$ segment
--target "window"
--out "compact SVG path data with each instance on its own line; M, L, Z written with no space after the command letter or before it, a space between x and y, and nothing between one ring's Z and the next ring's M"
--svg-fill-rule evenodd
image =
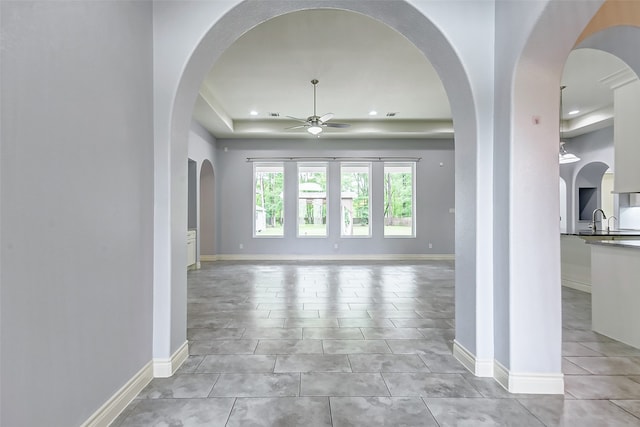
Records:
M327 237L327 168L326 164L320 163L303 163L298 165L298 236L303 237Z
M415 163L384 163L384 237L394 236L415 237L415 231L414 220L415 216L414 205L414 177Z
M259 164L254 164L254 236L283 237L283 225L284 219L283 215L284 175L284 169L282 164L278 163L273 163L269 164L265 163Z
M368 237L371 235L369 222L370 218L370 163L341 163L341 237Z

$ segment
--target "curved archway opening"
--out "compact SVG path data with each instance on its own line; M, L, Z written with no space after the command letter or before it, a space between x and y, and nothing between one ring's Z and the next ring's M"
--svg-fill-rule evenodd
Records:
M480 295L490 300L490 271L485 269L478 274L478 213L477 158L478 122L470 82L458 56L442 32L428 19L406 2L360 2L322 1L301 3L273 1L268 4L249 2L240 3L210 26L194 48L178 81L171 109L167 114L170 119L170 131L165 135L169 143L170 161L172 166L171 193L171 218L161 219L169 229L182 228L183 214L176 206L185 197L178 178L183 176L182 163L193 104L204 76L224 51L247 30L271 18L295 11L317 7L342 9L363 14L382 22L398 31L424 53L438 72L449 97L456 132L455 171L456 191L455 202L456 214L455 237L456 271L456 337L470 352L483 355L483 359L490 359L492 354L491 333L492 318L490 304L476 304ZM178 268L173 268L168 283L157 282L161 293L172 295L170 301L159 302L155 311L171 313L170 325L156 329L161 336L166 329L172 331L170 337L158 337L154 341L164 345L154 347L163 354L182 343L186 326L185 298L186 276ZM175 264L183 245L177 232L171 232L171 265ZM484 329L481 335L487 338L486 349L477 350L478 328ZM485 289L479 292L477 288L479 281ZM490 251L484 251L482 257L490 257ZM491 214L489 209L482 212L489 218ZM491 177L489 169L483 175ZM478 307L486 312L478 313ZM167 348L163 343L171 343ZM486 195L489 204L490 195Z
M640 84L638 77L640 70L640 55L634 47L640 42L640 10L635 2L617 2L607 1L595 19L585 32L576 48L594 49L611 55L621 61L620 69L609 77L605 82L613 94L613 102L612 113L614 117L613 130L614 158L604 162L615 166L614 174L606 174L603 178L603 186L607 185L607 181L613 176L613 186L611 190L615 192L612 196L602 193L603 205L613 203L610 213L615 216L616 226L623 228L640 229L640 216L635 213L640 210L630 204L632 197L628 193L636 191L640 176L635 160L638 154L638 146L636 142L636 136L640 130L640 125L637 120L638 111L640 111Z
M409 5L395 3L392 11L380 2L369 4L349 4L325 2L298 4L270 1L268 10L240 4L203 33L176 84L176 97L164 113L171 123L169 129L160 129L158 136L166 139L172 171L169 192L174 203L169 206L170 216L156 219L170 236L167 266L173 264L182 250L180 234L171 230L186 221L178 203L184 197L179 179L184 176L183 154L191 108L204 73L219 56L241 33L271 17L309 7L337 7L363 13L396 28L426 54L440 74L450 98L456 131L456 262L456 336L475 353L479 331L477 327L466 328L460 325L476 324L478 318L486 320L486 313L480 314L478 299L488 294L490 336L510 337L496 345L501 363L517 372L539 372L550 360L531 361L525 354L533 354L543 340L559 338L560 332L548 334L539 332L559 322L559 305L554 305L545 325L532 335L535 339L524 341L525 334L511 342L514 330L509 325L510 312L532 301L531 308L539 311L549 307L547 297L559 294L553 287L560 271L548 257L558 257L559 249L549 242L557 237L557 145L548 142L558 133L547 117L557 117L554 107L561 65L578 33L597 9L599 3L580 4L580 14L562 2L550 2L549 10L541 10L541 25L527 44L524 55L506 60L516 63L515 81L509 78L497 85L496 96L515 100L509 124L498 123L494 126L496 146L493 157L498 173L495 179L478 183L479 172L478 133L482 125L475 110L469 80L457 56L446 39L433 24ZM168 323L158 331L172 330L171 337L159 339L164 355L184 337L184 292L186 278L178 268L167 267L169 274L156 267L156 277L169 276L168 281L158 281L159 295L168 295L172 311L156 305L156 314L171 313ZM531 223L541 223L537 211L542 207L554 215L545 216L540 233L532 238L533 248L548 247L552 249L533 253L515 246L510 236L527 234ZM496 195L494 208L504 213L493 217L491 209L479 213L479 187L490 182L499 182L510 188L497 185L489 196ZM539 291L531 279L521 279L525 271L532 268L544 273L537 279L550 285L542 293L546 298L536 298L532 292ZM478 253L479 236L486 237L482 242L495 250ZM484 256L493 269L478 268L478 260ZM512 365L512 348L517 348L519 361ZM533 189L530 194L512 194L522 188ZM554 359L552 371L559 372L559 362ZM514 295L510 283L518 283L518 292ZM498 291L496 296L492 280L495 273ZM537 120L536 112L544 112L543 120ZM501 308L494 317L494 307L497 303ZM567 16L570 26L557 16ZM507 327L493 329L493 324L503 324ZM493 197L482 201L491 206ZM558 43L557 34L567 36ZM166 252L159 251L159 258L166 256ZM477 224L491 225L482 229ZM504 233L505 224L510 231ZM530 148L541 141L537 148Z

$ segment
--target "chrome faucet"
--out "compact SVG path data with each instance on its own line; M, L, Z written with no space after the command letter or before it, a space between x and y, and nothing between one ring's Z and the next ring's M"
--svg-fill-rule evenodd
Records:
M595 232L597 231L596 215L598 211L602 214L602 220L606 219L606 216L603 210L599 208L598 208L594 210L592 214L592 223L591 221L592 231Z
M613 229L615 229L615 222L618 219L613 215L609 217L607 221L607 232L611 231L610 221L613 219L614 221L613 223L614 225Z

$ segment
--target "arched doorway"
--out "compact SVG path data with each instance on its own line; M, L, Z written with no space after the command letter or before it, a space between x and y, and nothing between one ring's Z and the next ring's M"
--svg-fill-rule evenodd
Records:
M203 160L200 171L200 187L199 232L200 236L199 241L199 259L202 261L210 261L215 259L215 187L215 180L213 166L209 160Z
M185 320L184 293L186 277L170 265L180 259L181 233L172 231L186 221L178 204L186 197L179 181L185 174L182 161L191 108L204 73L219 56L243 31L280 14L311 7L334 7L366 14L398 30L424 52L439 73L450 97L456 132L456 346L458 355L474 373L496 376L511 391L562 392L562 376L560 372L560 339L559 252L557 214L559 208L557 150L557 86L563 62L580 32L600 5L592 2L578 5L554 1L497 5L496 42L488 52L495 57L496 73L479 65L476 50L466 58L483 71L470 75L449 39L422 13L406 3L394 2L309 2L299 3L274 1L263 7L253 3L241 3L229 11L219 5L213 14L199 13L201 26L180 37L188 47L177 63L162 71L157 79L167 78L174 90L158 96L156 103L163 106L156 116L157 151L171 167L168 176L156 176L157 190L171 193L166 206L169 215L156 217L159 250L156 256L156 294L167 298L159 298L155 311L160 322L155 329L154 350L167 355L184 340ZM169 64L170 52L179 40L173 36L171 49L160 44L155 57L157 64ZM518 31L517 48L513 48L513 22L526 22ZM153 13L169 17L171 5L160 5ZM168 20L157 24L158 32L169 37L178 33L159 30ZM535 313L548 313L541 322ZM496 79L491 89L485 86L492 79ZM522 244L522 236L528 236L527 245ZM541 274L531 276L531 268ZM542 349L545 357L535 357ZM536 226L536 233L531 233L532 224ZM432 7L425 4L422 12Z
M332 7L365 14L386 24L400 32L425 54L438 72L449 95L456 132L455 162L456 166L456 262L459 267L456 271L456 344L465 358L465 363L473 372L491 374L486 368L493 359L492 306L477 300L491 301L491 283L491 251L479 251L477 247L486 245L492 238L489 225L491 214L491 164L478 162L478 140L490 146L490 138L479 138L478 133L491 134L491 109L482 110L486 120L479 120L469 78L457 54L441 30L412 6L403 2L353 2L329 1L307 2L274 1L266 3L241 2L226 14L217 5L205 4L196 7L217 9L207 14L201 10L196 14L202 26L189 28L190 34L181 36L188 50L187 55L180 54L185 63L184 70L175 65L174 51L176 40L172 39L173 47L156 53L157 63L167 64L162 74L170 81L173 76L176 93L156 102L169 102L156 117L157 124L165 118L170 127L160 126L156 143L165 147L158 150L170 165L169 183L161 172L156 176L157 192L169 191L168 206L169 215L156 217L156 233L162 235L156 240L163 250L156 252L156 294L169 297L158 301L154 308L159 322L154 330L154 352L166 358L185 341L186 309L185 299L186 275L172 265L180 263L181 233L177 232L186 220L183 211L175 206L186 197L179 178L185 175L183 159L193 103L205 74L225 49L246 31L259 23L282 14L315 7ZM158 15L171 16L170 5L155 10ZM174 34L180 30L171 26L168 19L166 35ZM487 209L477 210L478 197L482 198ZM485 97L480 104L490 102L490 97ZM165 252L163 242L168 244L169 252ZM477 185L478 174L483 185ZM480 361L485 364L479 369Z

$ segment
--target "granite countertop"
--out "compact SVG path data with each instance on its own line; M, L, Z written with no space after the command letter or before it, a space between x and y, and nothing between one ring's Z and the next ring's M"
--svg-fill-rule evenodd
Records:
M584 236L640 236L640 230L632 229L623 229L619 230L609 230L611 231L603 230L594 231L590 230L581 230L576 233L573 233L573 235Z
M620 247L627 248L640 249L640 240L594 240L586 243L593 245L599 245L611 247Z

